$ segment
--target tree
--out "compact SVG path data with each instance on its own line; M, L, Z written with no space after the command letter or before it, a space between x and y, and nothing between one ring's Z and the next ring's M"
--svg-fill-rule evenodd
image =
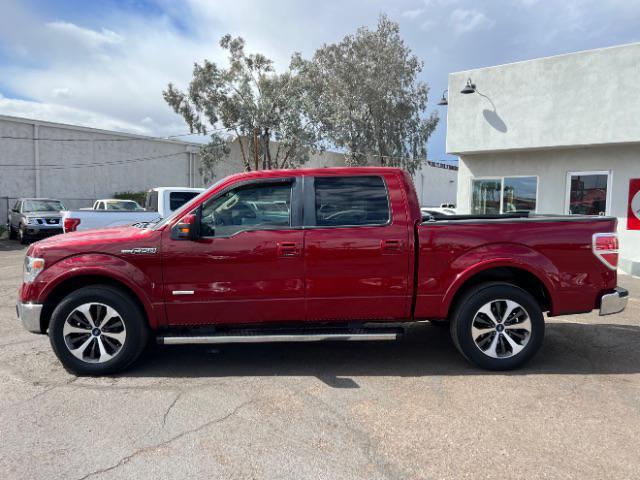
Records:
M302 116L303 84L298 77L289 71L279 75L274 71L273 62L261 54L245 54L245 41L240 37L234 38L227 33L220 41L220 46L229 52L229 65L225 69L206 59L202 65L194 64L193 76L186 94L170 83L163 93L164 100L184 119L192 133L211 134L211 142L201 150L201 157L204 167L211 171L217 163L229 156L231 143L238 142L246 172L254 169L254 135L258 136L259 169L288 168L305 163L311 153L318 149L318 136L314 125ZM219 134L219 130L226 130L227 134ZM276 145L271 145L271 140L277 141Z
M417 81L418 74L422 71L423 65L401 39L398 24L381 14L376 30L372 31L365 27L359 28L355 35L348 35L338 44L324 45L316 51L311 60L306 60L298 53L294 54L290 67L305 82L304 97L305 113L326 139L337 147L347 150L347 165L364 165L368 156L379 156L383 165L403 167L411 173L415 172L426 158L428 139L437 125L438 118L435 112L425 116L429 88L426 83Z

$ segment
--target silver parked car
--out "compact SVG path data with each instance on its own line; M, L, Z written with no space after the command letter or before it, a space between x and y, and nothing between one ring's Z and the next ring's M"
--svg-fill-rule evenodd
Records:
M59 200L42 198L23 198L17 200L8 215L7 225L7 229L9 233L9 238L13 239L18 238L23 245L33 238L40 238L57 234L63 233L62 216L60 212L66 209L63 203Z

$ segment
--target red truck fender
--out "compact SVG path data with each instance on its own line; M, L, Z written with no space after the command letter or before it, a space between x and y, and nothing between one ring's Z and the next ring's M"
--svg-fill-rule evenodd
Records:
M38 284L43 286L42 290L37 293L38 300L43 303L62 283L81 277L102 277L120 284L133 293L144 309L150 327L155 328L158 324L158 317L164 311L160 308L154 310L152 298L162 298L162 285L155 282L136 267L122 258L107 254L88 253L65 258L45 270Z
M556 293L560 280L560 273L551 260L545 256L528 247L518 244L503 243L481 246L469 251L457 258L451 265L451 270L457 273L446 292L443 299L441 307L442 318L447 318L454 299L468 281L477 275L495 268L505 267L523 270L534 276L544 287L549 297L552 315ZM491 260L483 260L488 255Z

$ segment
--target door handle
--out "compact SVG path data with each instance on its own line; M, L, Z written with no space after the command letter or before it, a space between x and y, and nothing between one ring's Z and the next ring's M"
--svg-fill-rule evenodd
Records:
M278 256L283 257L295 257L300 256L300 249L295 242L277 242L277 248Z
M401 240L396 240L389 239L381 241L381 248L384 253L400 253L402 250L403 244Z

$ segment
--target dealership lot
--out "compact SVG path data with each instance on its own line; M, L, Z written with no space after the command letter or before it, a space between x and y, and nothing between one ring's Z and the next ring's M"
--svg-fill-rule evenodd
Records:
M621 275L620 284L630 290L632 297L625 313L603 318L594 314L549 319L545 344L536 358L522 370L505 373L485 372L467 364L456 352L445 329L425 323L411 327L404 341L389 343L236 345L151 348L125 375L105 378L77 378L65 372L52 353L47 336L28 334L16 321L14 306L25 249L16 242L0 242L0 471L5 479L154 478L222 478L245 479L276 478L314 479L531 478L635 478L640 470L640 280Z

